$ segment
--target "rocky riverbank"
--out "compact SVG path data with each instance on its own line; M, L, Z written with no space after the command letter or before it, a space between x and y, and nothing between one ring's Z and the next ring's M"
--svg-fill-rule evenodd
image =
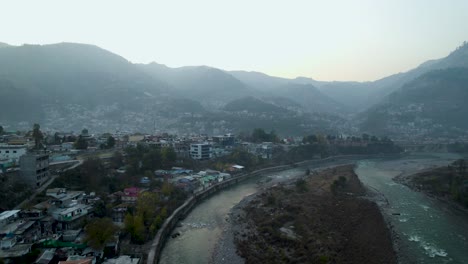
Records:
M317 174L300 180L295 180L274 186L245 199L231 211L232 230L239 255L243 257L246 263L379 263L396 263L396 255L393 249L390 233L377 205L367 199L363 199L366 191L353 171L353 166L349 165L328 169Z

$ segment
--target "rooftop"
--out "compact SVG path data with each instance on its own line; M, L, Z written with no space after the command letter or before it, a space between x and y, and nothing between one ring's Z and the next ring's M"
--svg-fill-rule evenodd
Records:
M7 219L11 217L12 216L13 216L19 212L21 211L19 210L12 210L8 211L5 211L0 214L0 221L6 220Z

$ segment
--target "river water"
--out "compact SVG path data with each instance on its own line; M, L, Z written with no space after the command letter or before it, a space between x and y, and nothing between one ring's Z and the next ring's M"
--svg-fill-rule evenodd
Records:
M421 193L414 192L402 185L394 182L391 178L402 173L412 173L423 169L447 164L458 157L454 155L421 155L392 160L362 160L357 162L356 172L364 184L384 195L386 199L379 199L386 217L392 225L394 231L398 237L398 245L402 263L468 263L468 223L466 214L449 208L445 204L429 198ZM229 211L245 197L258 191L258 180L269 181L271 184L303 175L305 169L293 169L249 180L224 190L212 196L201 203L182 221L180 226L173 231L181 234L175 238L169 238L161 254L160 263L170 264L197 263L210 263L216 245L224 230L228 225L227 219Z
M160 263L173 264L196 263L209 263L216 245L223 231L228 225L227 219L229 211L245 197L258 191L258 186L257 182L260 180L272 183L284 181L304 174L304 169L293 169L275 173L265 176L261 176L251 179L228 188L210 197L195 207L193 211L181 222L181 226L175 229L173 233L180 233L180 236L173 238L169 238L161 254Z
M455 209L442 202L429 198L422 193L412 191L408 187L395 183L391 178L402 173L409 174L427 168L446 165L456 159L456 155L433 155L408 157L404 159L381 161L360 161L355 171L361 181L372 189L376 189L387 198L382 201L383 212L393 226L393 230L399 238L397 242L402 263L468 263L468 217L466 213Z

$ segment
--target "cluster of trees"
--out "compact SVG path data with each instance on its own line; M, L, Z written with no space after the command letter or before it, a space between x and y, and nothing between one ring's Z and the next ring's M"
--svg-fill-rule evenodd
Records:
M265 142L279 142L279 138L276 134L275 131L270 131L270 133L265 132L262 128L257 128L253 130L253 131L250 138L250 141L258 143Z
M114 137L110 135L108 135L107 138L106 143L101 144L100 147L102 149L112 149L115 145L116 141Z
M40 129L40 125L39 124L35 124L33 125L32 136L35 142L35 149L40 149L42 146L42 141L44 137L43 134Z
M374 135L371 135L364 133L361 137L357 136L349 136L347 137L332 135L313 134L303 137L303 143L306 144L322 143L323 144L327 143L331 143L337 140L343 141L354 142L380 143L393 143L391 139L385 136L380 138Z
M125 226L125 230L130 236L133 243L143 243L155 235L163 223L168 214L167 209L163 204L164 204L156 193L150 192L144 192L139 195L136 208L127 214L124 221ZM165 183L165 192L170 196L172 189L170 183Z
M158 169L168 169L172 167L175 163L177 159L177 155L173 149L174 148L166 147L161 148L157 146L147 146L139 143L136 147L129 147L125 149L126 159L126 164L128 173L133 174L143 174L147 171L152 172Z

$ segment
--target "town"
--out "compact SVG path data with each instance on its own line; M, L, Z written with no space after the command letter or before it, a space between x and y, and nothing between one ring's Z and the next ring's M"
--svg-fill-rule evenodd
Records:
M266 132L262 129L256 129L249 135L236 136L232 134L214 136L200 135L179 136L166 134L157 135L117 133L94 134L85 129L78 133L42 132L39 124L35 124L30 131L21 132L0 130L0 174L2 182L0 225L1 246L0 258L6 263L76 263L67 261L81 260L85 263L143 263L150 242L167 217L189 197L219 183L259 168L300 161L312 157L318 159L337 154L397 153L402 150L389 139L366 135L356 136L311 135L304 137L279 138L274 131Z

